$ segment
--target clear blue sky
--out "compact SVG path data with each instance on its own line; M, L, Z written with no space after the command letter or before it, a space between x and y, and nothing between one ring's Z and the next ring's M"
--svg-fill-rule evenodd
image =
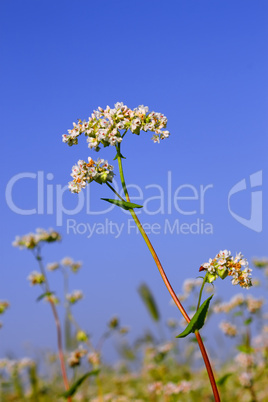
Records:
M108 319L116 313L132 328L133 336L141 333L143 328L151 324L135 290L142 281L151 287L161 307L163 319L177 315L176 310L169 305L170 298L142 238L131 231L115 239L113 234L87 236L67 231L69 219L74 219L73 224L103 224L106 218L113 222L127 225L129 217L123 211L114 209L105 215L86 214L86 207L73 216L63 215L62 224L57 227L56 193L70 180L71 167L78 159L99 156L112 161L115 150L110 147L96 155L87 148L85 138L81 138L77 146L69 147L61 142L61 138L78 118L87 118L94 109L122 101L131 108L143 104L167 116L170 138L158 144L151 142L151 133L143 133L138 137L130 134L122 141L123 153L127 158L124 165L127 183L139 185L143 192L143 203L151 197L159 195L156 187L145 187L154 184L163 188L165 205L163 214L148 215L144 210L140 216L141 222L161 224L161 234L150 236L175 290L179 292L184 279L197 276L199 265L222 249L243 252L247 258L267 255L267 137L268 5L266 1L231 0L207 1L119 1L107 2L77 1L3 0L0 5L1 33L1 112L3 148L2 159L2 239L0 299L8 299L12 306L3 318L4 327L0 335L0 351L14 350L23 354L23 344L55 347L55 333L48 305L34 302L39 293L37 289L31 289L25 278L37 267L29 252L16 250L10 245L15 236L34 231L36 227L53 227L62 233L63 240L60 245L45 246L44 250L45 262L56 261L67 255L84 262L82 272L73 279L72 287L84 290L85 299L75 310L85 327L97 336L101 334ZM263 213L261 218L259 202L257 220L262 222L262 231L256 231L238 222L228 210L228 194L235 184L245 179L248 188L233 195L230 204L233 212L245 219L251 219L250 175L262 171L263 184L257 188L263 195ZM44 202L44 213L24 215L12 211L5 198L6 187L15 175L22 174L22 178L13 185L12 200L21 209L37 209L37 178L25 178L25 173L35 175L44 176L44 196L55 209L52 213L47 212L47 201ZM173 225L178 219L180 224L211 223L214 234L189 234L163 233L166 218ZM101 197L111 196L106 187L92 183L90 190L91 212L104 209ZM175 191L187 183L197 190L196 200L179 200L180 211L174 204ZM218 285L219 293L227 298L239 291L226 280ZM75 208L77 196L66 192L63 199L65 209ZM200 186L212 185L205 194L204 211L200 210ZM61 289L60 276L51 274L52 288ZM193 196L193 189L181 188L180 196ZM159 208L158 200L146 204L151 212ZM167 192L168 174L172 177L171 194ZM194 212L186 216L179 211ZM171 211L166 207L171 201ZM132 189L133 197L138 190Z

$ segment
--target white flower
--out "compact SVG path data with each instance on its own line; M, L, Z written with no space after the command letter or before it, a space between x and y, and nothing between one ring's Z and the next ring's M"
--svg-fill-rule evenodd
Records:
M242 253L240 251L238 254L237 252L234 260L236 262L242 259L243 257Z
M121 122L117 123L117 125L116 125L119 130L123 130L125 128L125 124L124 121L119 121Z
M227 250L223 250L223 251L221 250L218 254L218 258L223 258L225 259L231 256L231 252Z
M195 287L198 287L202 285L202 280L201 278L197 278L191 279L193 278L189 278L185 280L183 284L183 292L187 294L191 293Z
M246 387L250 387L252 383L252 377L253 379L252 373L247 372L243 372L239 377L239 380L242 386Z
M48 271L54 271L58 269L59 267L59 263L55 262L54 263L50 263L46 265L48 266L46 267Z
M224 334L230 337L233 337L237 335L237 327L234 325L228 322L224 321L222 321L219 326L221 330L222 330Z
M160 140L158 135L153 135L152 140L153 138L154 143L157 143L155 142L160 143Z
M79 300L83 298L83 294L82 291L78 290L76 290L71 293L66 295L66 299L72 304L76 303Z
M240 367L247 369L253 365L254 363L254 356L253 358L252 354L249 354L241 352L242 353L237 354L234 360Z
M44 275L36 271L33 271L28 277L27 279L31 282L31 285L35 285L44 283L45 282L45 278Z
M139 105L138 107L134 109L134 111L137 115L139 114L144 115L148 113L149 109L148 107L143 105Z
M240 262L241 265L247 267L248 265L248 261L244 258L245 259L241 259Z

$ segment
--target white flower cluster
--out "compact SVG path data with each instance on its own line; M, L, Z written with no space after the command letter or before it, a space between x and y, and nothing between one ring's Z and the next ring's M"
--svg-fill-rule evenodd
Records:
M46 267L47 270L49 271L53 271L57 270L60 266L59 263L55 262L51 263L48 263Z
M28 277L27 279L30 281L31 285L37 285L41 284L45 282L45 278L43 274L37 271L33 271Z
M78 161L77 165L73 166L71 176L73 177L73 181L69 182L69 189L74 193L78 193L89 183L95 181L100 184L108 182L112 182L114 175L113 170L113 166L108 164L108 162L103 159L98 159L97 161L93 161L92 158L88 157L88 164L83 160Z
M15 247L33 249L42 241L49 242L60 241L61 237L59 233L51 229L47 231L43 229L36 229L36 233L31 233L24 235L20 237L16 235L15 241L11 244Z
M88 362L95 368L96 368L100 365L101 361L100 354L99 352L92 352L88 354L87 357Z
M73 368L74 367L79 366L81 362L81 358L85 356L87 353L87 351L80 346L79 347L79 348L72 352L71 353L68 358L67 361L68 365Z
M97 152L100 148L100 143L105 147L110 145L113 146L122 141L123 137L120 131L126 132L129 128L133 134L139 135L141 130L146 132L151 131L155 133L152 138L154 142L160 142L160 139L168 138L170 134L167 130L161 130L166 127L167 119L163 114L149 111L148 107L141 105L132 110L121 102L117 102L114 106L114 109L107 106L105 110L100 107L92 113L87 122L79 120L77 124L73 122L73 128L63 135L63 142L67 143L70 146L78 143L78 136L83 133L88 137L87 139L89 148L94 148Z
M66 295L66 299L72 304L76 303L79 300L83 298L83 294L82 291L78 290L76 290L71 293Z
M243 387L248 388L252 387L253 375L253 374L248 372L244 372L240 374L239 379L240 383Z
M71 258L69 257L65 257L61 260L61 264L65 267L70 267L71 271L75 273L82 267L82 262L80 261L75 261Z
M245 305L244 304L246 299L245 299L244 295L239 293L239 294L234 295L229 302L217 303L214 305L213 310L216 313L220 313L225 312L223 313L228 313L232 310L239 306Z
M49 271L54 271L58 270L61 266L64 268L68 267L70 268L72 272L76 273L81 268L82 264L82 262L78 261L74 261L70 257L66 257L62 259L60 263L58 262L47 263L46 269Z
M245 296L241 294L236 294L238 295L233 296L231 300L228 302L219 303L215 304L214 308L213 309L215 313L229 313L229 312L237 307L241 307L241 306L245 307L248 311L249 313L254 314L259 312L262 307L265 301L261 298L255 298L251 295L247 295L245 298Z
M8 374L12 374L15 370L19 372L19 373L23 371L25 369L35 366L35 362L31 359L26 357L19 360L15 360L6 358L0 359L0 370L5 370Z
M187 296L197 287L199 288L202 284L203 281L202 278L189 278L185 280L183 284L183 290L184 294L187 294Z
M251 354L240 352L242 353L237 354L234 360L241 368L243 368L247 369L253 366L255 362L255 359L253 355Z
M222 321L219 326L221 330L222 330L224 334L230 337L235 337L237 334L237 327L229 322L226 321Z
M9 308L9 302L5 301L1 301L0 299L0 314L2 314L7 310L5 309Z
M260 299L255 298L251 295L249 295L246 300L247 306L248 311L253 314L259 311L262 307L264 303L264 301L261 297Z
M231 256L231 252L227 250L223 250L218 253L214 259L209 259L209 263L205 263L200 267L200 271L205 270L208 272L208 280L211 284L217 277L221 277L223 280L227 275L232 277L232 284L235 285L239 284L242 288L248 288L252 286L251 277L251 270L248 266L248 262L241 253L237 253L235 257Z
M163 394L165 396L173 395L181 393L187 393L191 391L192 387L192 383L188 381L182 381L179 383L169 382L165 384L159 381L155 381L157 382L150 383L148 386L148 392L151 394L159 395Z

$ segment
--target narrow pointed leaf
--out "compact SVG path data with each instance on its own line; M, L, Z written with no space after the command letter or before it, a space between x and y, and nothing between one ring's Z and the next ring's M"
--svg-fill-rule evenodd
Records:
M243 314L243 312L241 311L237 311L239 312L236 312L232 315L235 316L242 316Z
M252 347L245 345L238 345L237 348L240 352L242 352L246 354L249 354L254 352L254 349Z
M46 292L42 294L36 299L37 302L41 300L45 297L53 295L55 292Z
M209 306L209 304L213 296L213 295L206 300L204 302L199 308L189 323L184 331L176 337L178 338L182 338L187 336L191 333L193 333L197 330L201 329L203 327L208 310Z
M252 320L251 316L250 318L249 318L244 321L244 325L246 325L246 326L250 324L251 324Z
M103 200L116 205L126 210L137 208L141 208L144 207L138 204L133 203L125 201L112 199L102 198L101 199Z
M70 387L68 391L64 392L62 395L62 397L66 398L66 399L74 395L76 392L78 388L85 380L87 378L91 376L98 375L98 374L100 370L98 369L96 370L95 370L88 372L82 376Z
M160 315L159 310L156 303L155 299L149 288L146 284L141 284L138 289L138 291L141 297L151 316L153 320L158 322L160 319Z
M226 381L227 381L229 377L233 375L234 374L230 372L228 373L227 373L222 376L216 381L217 385L222 386L220 385L224 385Z

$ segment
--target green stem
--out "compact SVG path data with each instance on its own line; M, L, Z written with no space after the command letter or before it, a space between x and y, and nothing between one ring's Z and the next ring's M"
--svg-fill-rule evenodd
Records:
M74 317L71 311L71 307L70 309L69 307L68 318L75 328L77 332L82 331L82 329L77 322ZM89 348L92 352L95 352L95 350L93 346L89 340L88 338L85 342Z
M203 290L206 282L207 282L207 273L203 279L203 282L200 290L198 302L196 311L197 310L198 310L200 306L202 295Z
M190 319L183 307L172 287L167 277L159 259L150 241L139 220L133 209L129 209L130 212L146 244L150 251L159 271L162 278L170 294L181 313L187 322L189 323ZM220 398L211 365L205 348L201 337L198 331L195 331L195 335L207 370L210 381L214 396L216 402L220 402ZM123 170L121 155L120 150L120 143L116 145L117 153L117 158L119 169L120 177L122 185L127 201L130 202L130 198L128 192L124 177Z
M118 161L120 177L122 185L127 201L130 202L130 200L124 177L122 164L121 153L120 151L121 149L120 143L119 142L116 146L117 152L117 161Z

